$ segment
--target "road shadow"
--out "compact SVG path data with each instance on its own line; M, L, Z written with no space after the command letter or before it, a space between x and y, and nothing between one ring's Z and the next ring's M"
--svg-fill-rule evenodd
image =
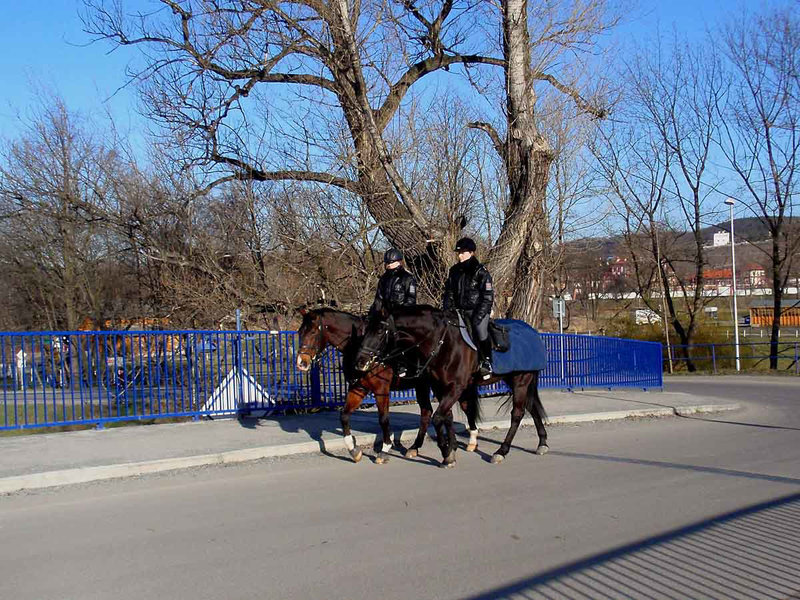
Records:
M282 433L298 434L286 439L286 443L301 443L307 441L317 441L321 453L326 456L352 462L349 456L341 456L326 449L326 442L342 439L342 431L338 408L333 410L325 410L307 414L286 415L282 414L259 416L240 416L237 421L241 427L254 430L265 428L278 428ZM365 449L370 447L376 452L380 449L382 438L377 411L367 409L355 411L351 417L351 429L359 446ZM399 440L401 432L419 427L419 415L405 411L397 411L389 414L392 439Z
M792 485L800 485L800 478L772 475L724 468L645 459L556 450L551 448L546 456L562 457L596 461L619 463L670 469L707 473L718 475L766 481L772 483L782 483ZM520 452L533 455L539 458L543 458L536 454L535 448L527 448L512 443L510 450L514 452ZM478 436L479 442L487 443L500 446L501 440L483 434ZM505 435L498 432L498 436Z
M684 419L731 425L758 428L800 431L800 428L775 425L752 423L726 420L708 417L702 417L690 415L683 415L677 414L678 417Z
M467 600L481 600L513 598L531 600L565 598L573 599L624 598L674 599L697 598L798 598L800 593L800 492L727 513L605 552L472 596Z

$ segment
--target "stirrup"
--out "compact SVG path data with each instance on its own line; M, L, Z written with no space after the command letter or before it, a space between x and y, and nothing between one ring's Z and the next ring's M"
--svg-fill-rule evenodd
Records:
M479 377L483 380L487 380L491 377L493 372L491 364L487 361L483 361L479 366L478 373Z

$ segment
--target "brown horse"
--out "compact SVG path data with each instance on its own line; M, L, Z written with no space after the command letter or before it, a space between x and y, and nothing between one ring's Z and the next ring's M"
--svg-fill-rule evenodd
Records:
M392 448L389 420L389 396L391 389L415 389L417 401L420 407L420 427L415 441L406 452L406 456L416 456L424 441L433 411L430 399L430 383L427 376L396 379L390 362L372 365L368 371L358 372L355 368L355 356L360 346L366 323L363 317L329 308L307 309L299 309L304 321L298 331L299 341L297 364L299 370L307 372L329 344L342 353L343 369L349 384L346 402L341 412L341 421L345 444L355 462L361 461L362 454L350 429L350 416L369 392L374 394L379 414L379 421L382 431L382 447L376 458L376 463L381 464L388 460L387 452ZM466 399L460 405L473 425L477 418L477 401L468 403Z
M477 397L477 385L487 385L503 379L513 393L513 406L511 414L511 425L503 442L492 458L491 463L500 463L507 454L526 409L530 412L534 420L539 438L536 454L545 454L548 450L545 426L546 415L538 394L539 371L521 371L500 375L478 382L475 375L478 365L477 353L462 340L454 313L442 311L429 306L419 305L399 309L385 320L374 320L366 329L362 343L356 357L356 367L367 371L387 355L414 349L427 357L431 387L441 402L432 418L443 459L442 466L451 467L455 465L456 442L453 427L452 405L465 397ZM471 437L473 427L470 423Z

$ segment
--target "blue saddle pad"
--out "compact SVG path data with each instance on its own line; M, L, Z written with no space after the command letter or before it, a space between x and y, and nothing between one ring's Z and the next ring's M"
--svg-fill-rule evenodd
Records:
M496 325L509 329L510 349L506 352L492 351L492 366L495 374L507 374L518 371L543 371L547 364L546 348L539 332L524 321L509 319L495 319Z

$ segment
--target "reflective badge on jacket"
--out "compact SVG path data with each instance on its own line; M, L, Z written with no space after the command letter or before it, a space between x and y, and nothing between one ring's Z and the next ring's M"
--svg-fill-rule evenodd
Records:
M492 283L491 281L487 281L485 285L485 289L488 291L492 291L493 287L492 288Z

